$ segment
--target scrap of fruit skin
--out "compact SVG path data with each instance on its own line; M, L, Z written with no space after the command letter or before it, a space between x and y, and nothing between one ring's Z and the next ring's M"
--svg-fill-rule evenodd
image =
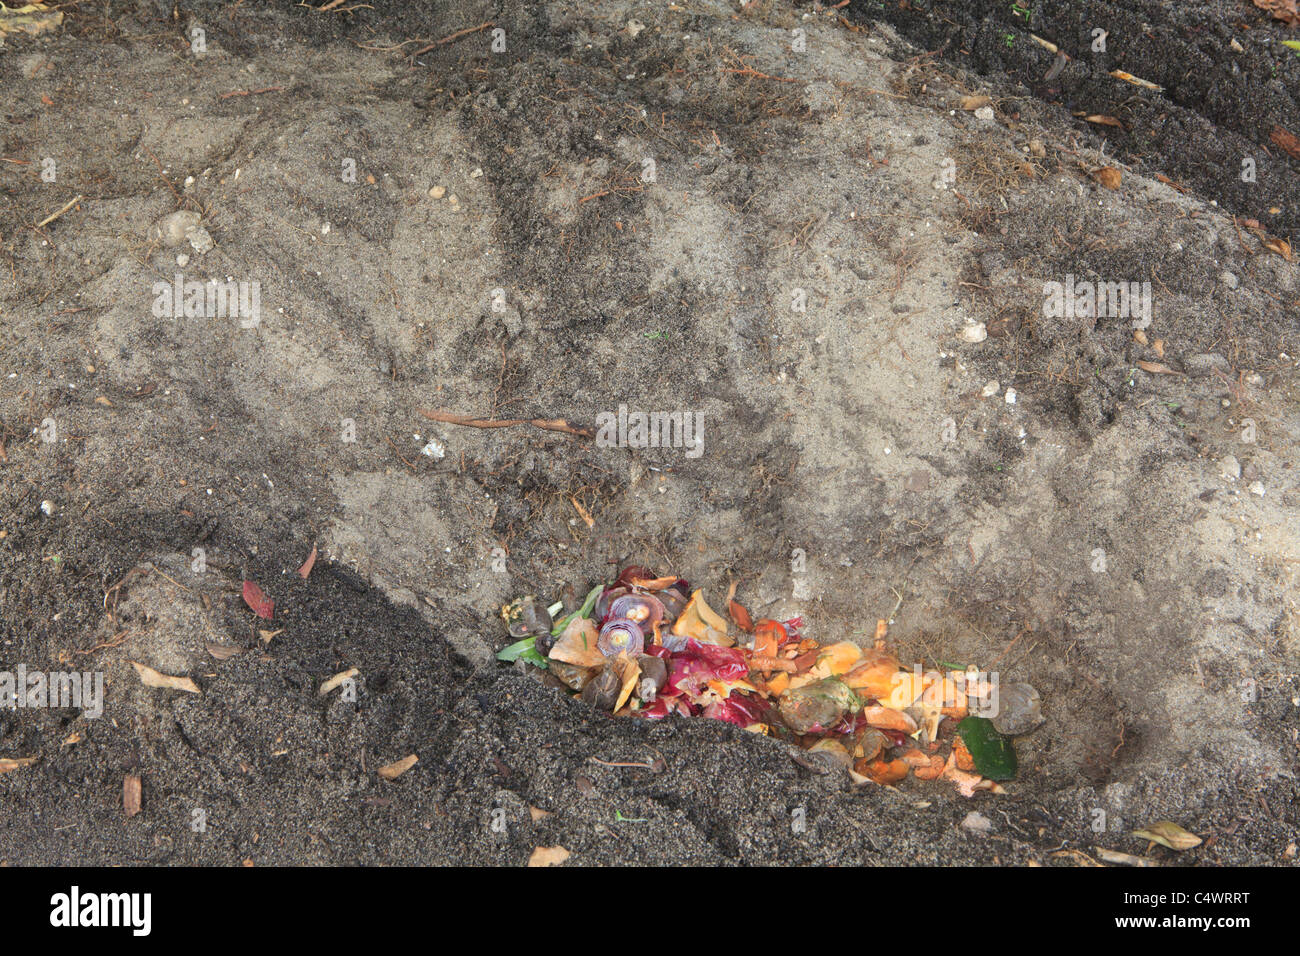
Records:
M824 646L820 649L814 671L821 672L822 677L839 676L848 673L862 657L862 651L859 646L849 641L842 641L835 644Z
M959 769L956 762L956 754L952 753L949 757L941 775L943 779L948 779L955 783L961 795L968 798L973 797L977 791L986 790L996 794L1006 794L1005 789L992 780L984 778L977 774L968 773Z
M672 626L673 635L693 638L701 643L732 647L736 640L727 634L727 623L709 607L703 597L701 589L696 589L692 594L686 606Z
M860 659L845 677L845 682L864 697L882 699L887 698L895 686L895 676L900 673L898 659L882 647L876 647L863 653Z
M641 672L639 664L625 653L619 655L619 659L621 669L622 687L614 709L616 711L622 708L629 699Z
M917 725L911 716L901 711L877 705L865 707L862 712L868 724L877 729L898 731L910 735L917 731Z
M930 681L929 677L916 671L898 671L891 677L891 686L887 696L880 699L881 703L896 710L903 710L913 705L929 685Z
M889 761L881 759L870 761L858 761L854 768L858 773L875 783L883 785L887 785L899 782L907 776L909 769L906 763L900 759Z

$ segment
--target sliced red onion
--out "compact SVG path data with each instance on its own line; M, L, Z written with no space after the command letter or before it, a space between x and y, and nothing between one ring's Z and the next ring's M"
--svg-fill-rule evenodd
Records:
M601 629L598 638L598 648L606 657L615 657L624 652L634 655L641 654L644 650L644 637L640 627L636 622L625 618L610 619Z
M655 624L663 620L665 612L664 604L657 598L651 595L634 593L618 597L611 603L609 613L611 619L624 619L632 621L639 625L643 636L647 637L653 634Z

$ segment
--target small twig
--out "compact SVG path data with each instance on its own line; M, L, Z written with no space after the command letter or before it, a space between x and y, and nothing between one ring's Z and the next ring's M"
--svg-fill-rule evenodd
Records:
M74 207L79 202L83 200L84 196L79 194L58 210L34 226L39 229L54 221Z
M383 438L401 461L413 472L417 471L414 465L403 456L398 446L391 441L385 434Z
M411 56L415 57L467 35L481 31L494 25L493 21L486 21L480 25L462 30L449 35L426 46L414 52Z
M459 415L447 412L424 409L417 409L418 413L431 420L443 423L479 428L501 428L527 424L543 430L559 432L582 437L595 438L594 431L569 425L565 419L483 419Z

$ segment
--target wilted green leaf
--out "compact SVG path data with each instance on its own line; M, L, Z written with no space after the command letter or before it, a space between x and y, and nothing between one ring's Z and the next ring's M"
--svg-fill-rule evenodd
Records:
M543 669L547 669L547 661L535 648L535 637L528 637L499 651L496 656L498 660L509 662L521 659Z
M554 623L552 630L552 636L558 637L562 634L570 621L579 617L584 618L589 617L596 601L604 588L604 584L599 584L590 591L580 608L571 614L564 617Z

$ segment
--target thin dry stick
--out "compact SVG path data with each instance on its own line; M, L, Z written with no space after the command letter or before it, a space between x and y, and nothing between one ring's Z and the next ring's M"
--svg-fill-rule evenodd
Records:
M438 422L478 428L501 428L527 424L542 430L559 432L582 437L595 438L594 431L569 425L565 419L483 419L446 412L424 409L417 409L418 413L431 420Z
M76 204L84 199L84 195L77 195L61 208L40 222L36 224L35 228L39 229L55 220L73 208Z
M486 21L480 25L462 30L449 35L426 46L414 52L411 56L418 56L424 53L432 50L439 46L444 45L464 36L484 30L494 25L493 21Z

